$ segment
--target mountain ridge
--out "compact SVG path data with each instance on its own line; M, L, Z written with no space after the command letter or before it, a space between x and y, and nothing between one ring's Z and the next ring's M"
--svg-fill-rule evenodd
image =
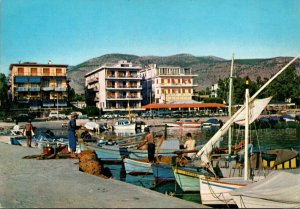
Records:
M143 67L148 64L166 65L170 66L189 67L192 69L192 73L199 76L194 79L194 83L198 84L197 90L202 90L218 82L219 79L224 79L225 77L229 77L231 64L231 60L227 60L222 58L210 55L211 56L195 56L191 54L184 53L167 56L156 56L152 55L144 56L139 56L130 54L112 53L92 58L68 69L68 76L71 80L70 85L78 95L84 93L84 86L85 82L84 75L93 70L108 63L116 63L120 60L126 60L131 62L135 65L138 65ZM259 76L262 78L268 78L277 72L293 58L287 57L281 56L283 57L247 59L238 59L234 60L235 75L242 77L248 76L253 80ZM300 62L298 59L294 64L299 74L300 72Z

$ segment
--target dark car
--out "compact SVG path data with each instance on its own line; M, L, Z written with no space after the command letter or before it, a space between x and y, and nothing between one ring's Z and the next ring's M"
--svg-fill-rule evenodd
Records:
M22 122L26 122L33 119L34 118L30 115L26 114L20 114L13 116L12 119L14 121Z

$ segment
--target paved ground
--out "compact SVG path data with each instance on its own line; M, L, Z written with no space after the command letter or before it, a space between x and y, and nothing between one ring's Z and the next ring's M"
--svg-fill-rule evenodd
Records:
M125 208L200 208L205 206L165 195L160 193L112 179L105 179L87 174L79 171L77 161L73 159L54 160L21 159L26 155L41 154L39 149L16 146L0 143L0 207L7 208Z

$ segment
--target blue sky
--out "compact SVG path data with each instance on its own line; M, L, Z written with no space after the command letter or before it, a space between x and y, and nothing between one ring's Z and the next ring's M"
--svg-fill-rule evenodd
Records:
M234 51L236 58L266 58L280 56L296 56L300 51L300 0L0 0L0 66L1 72L7 74L10 63L30 61L45 63L49 60L57 64L63 64L76 65L89 59L109 53L123 53L141 56L151 55L166 56L181 53L188 53L197 56L205 56L212 55L229 59Z

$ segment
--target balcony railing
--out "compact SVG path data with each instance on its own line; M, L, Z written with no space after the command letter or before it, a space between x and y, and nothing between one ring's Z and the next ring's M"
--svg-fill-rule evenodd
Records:
M45 91L51 91L55 89L55 87L47 86L49 87L42 87L42 90Z
M28 91L28 87L17 87L16 86L15 91L20 92L24 92Z
M55 87L55 91L60 91L58 92L65 91L68 89L65 87Z
M115 88L113 89L118 88L127 88L125 89L132 88L143 88L139 85L107 85L107 88Z
M139 76L135 75L130 76L122 75L114 76L116 75L107 75L106 78L110 79L108 78L119 79L141 79Z
M37 92L40 91L40 87L31 87L30 86L29 91L33 92Z
M107 99L143 99L139 96L127 95L128 96L119 95L115 95L117 96L107 96Z
M65 100L58 100L58 104L56 100L55 105L58 106L62 106L60 107L64 106L67 106L67 101Z
M98 78L91 78L86 82L90 84L91 83L97 82L98 80Z
M43 100L43 107L53 107L54 105L54 101L48 100Z

